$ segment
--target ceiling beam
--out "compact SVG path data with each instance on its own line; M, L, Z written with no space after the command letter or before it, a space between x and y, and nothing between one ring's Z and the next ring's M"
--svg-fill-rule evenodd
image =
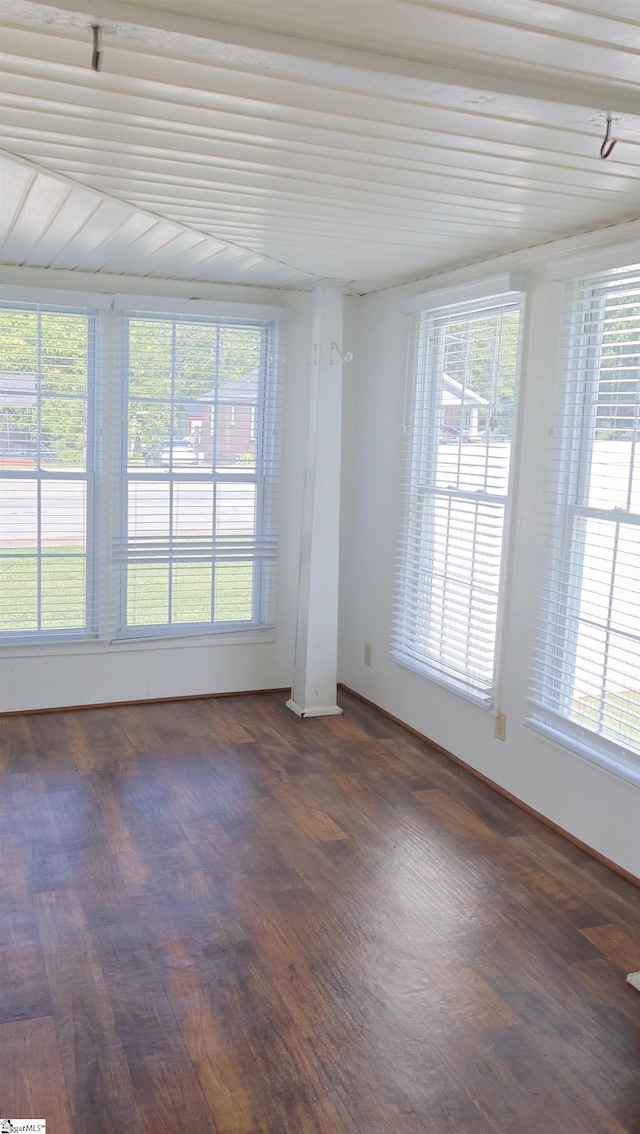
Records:
M35 23L55 31L85 32L90 45L90 26L98 22L103 29L105 65L108 69L108 41L141 46L150 52L192 58L292 79L301 78L307 81L395 98L434 102L442 101L468 111L540 122L541 108L552 126L590 127L596 132L603 126L607 113L614 114L617 136L638 137L640 133L640 92L636 85L582 80L565 85L550 84L544 72L525 78L519 70L483 71L422 58L411 58L340 45L306 37L268 31L143 7L113 0L71 0L0 0L0 11L8 23Z

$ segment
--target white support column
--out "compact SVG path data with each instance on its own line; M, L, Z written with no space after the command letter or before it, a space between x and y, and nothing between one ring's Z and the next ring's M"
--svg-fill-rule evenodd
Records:
M301 559L295 658L292 697L286 706L301 717L335 715L341 712L336 702L337 682L341 423L343 327L343 286L338 284L320 283L314 293L312 348L309 384L309 414L301 547Z

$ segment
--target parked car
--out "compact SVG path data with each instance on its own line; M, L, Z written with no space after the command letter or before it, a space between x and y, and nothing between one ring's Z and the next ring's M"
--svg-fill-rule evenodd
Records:
M439 443L457 443L461 441L465 442L471 440L469 430L460 430L452 426L446 425L441 425L439 435Z
M145 465L150 466L157 466L168 468L173 464L173 468L182 467L182 468L199 466L199 455L189 442L184 440L165 441L155 449L145 453Z
M189 442L181 440L175 440L165 444L160 451L160 464L168 468L172 462L174 467L179 466L197 466L199 462L197 453Z

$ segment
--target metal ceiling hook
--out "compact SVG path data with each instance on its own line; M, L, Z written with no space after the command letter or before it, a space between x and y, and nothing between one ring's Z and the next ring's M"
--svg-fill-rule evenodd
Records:
M610 140L612 121L612 117L609 113L607 117L605 137L600 150L600 156L603 160L609 157L618 141L616 140Z
M91 25L93 36L93 46L91 62L92 69L97 72L101 71L102 62L101 39L101 29L99 25Z

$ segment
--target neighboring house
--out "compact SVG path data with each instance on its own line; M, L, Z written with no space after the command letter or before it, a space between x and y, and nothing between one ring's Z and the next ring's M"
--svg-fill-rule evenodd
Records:
M488 405L488 401L445 373L442 374L442 390L441 401L442 411L440 425L444 428L451 428L472 438L477 437L479 430L478 425L479 409Z
M19 373L0 373L0 461L11 459L12 463L32 462L35 454L35 420L32 412L36 404L36 380L34 375Z
M218 465L252 464L255 456L257 397L259 379L258 371L248 374L221 384L207 393L195 403L185 407L187 435L202 455L205 463L210 463L215 443Z

